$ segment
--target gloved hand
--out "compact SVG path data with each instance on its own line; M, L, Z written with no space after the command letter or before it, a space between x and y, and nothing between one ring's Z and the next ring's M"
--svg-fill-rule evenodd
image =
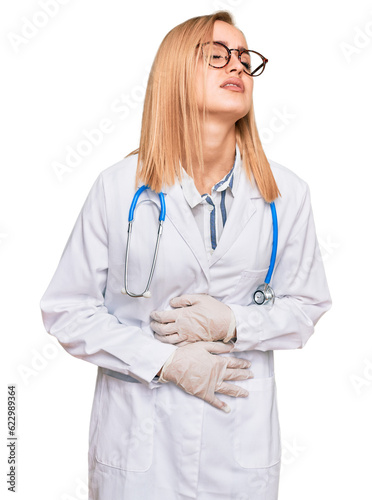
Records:
M226 412L231 411L228 405L215 396L215 391L235 397L247 397L249 392L243 388L223 381L228 380L242 380L254 377L249 369L251 363L247 360L235 357L223 357L215 354L229 353L234 347L232 343L226 344L219 342L196 342L177 348L166 361L160 373L159 382L173 382L188 393L204 400L213 406Z
M177 309L160 311L153 311L149 316L154 320L149 324L155 333L155 338L163 342L167 343L183 345L190 342L203 341L215 341L223 339L226 344L234 335L236 325L235 321L235 317L231 309L223 303L206 294L192 294L190 295L184 295L171 299L170 305Z

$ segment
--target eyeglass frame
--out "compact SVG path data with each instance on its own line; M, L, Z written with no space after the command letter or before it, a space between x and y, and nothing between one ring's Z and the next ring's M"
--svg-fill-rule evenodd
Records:
M227 66L231 59L231 55L232 51L238 51L238 58L240 62L244 66L241 60L241 54L246 53L252 52L256 54L261 57L262 61L263 67L262 72L257 75L252 74L246 72L244 68L243 71L248 75L254 77L260 76L263 72L268 61L264 56L256 51L248 49L231 49L221 42L215 41L211 42L207 42L197 45L196 48L201 47L201 51L205 59L205 55L203 51L203 47L210 44L210 43L219 45L223 47L227 50L228 54L228 58L226 62L223 66L214 66L210 63L207 65L216 69L221 69ZM262 67L262 64L255 69L255 72Z

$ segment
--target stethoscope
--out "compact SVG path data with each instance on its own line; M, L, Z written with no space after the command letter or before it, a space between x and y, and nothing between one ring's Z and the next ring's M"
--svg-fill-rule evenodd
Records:
M124 282L124 286L121 290L122 293L135 298L143 297L148 298L152 297L149 289L152 281L157 259L160 240L163 230L163 224L166 214L166 207L164 194L162 192L158 193L160 204L160 208L158 230L153 258L149 276L145 290L141 293L137 294L129 291L128 286L128 273L129 251L135 211L139 197L149 186L143 185L137 191L134 196L129 210L128 221L128 233L125 256ZM275 203L271 201L270 205L272 217L273 231L273 238L272 249L269 268L265 280L263 284L259 285L253 295L254 302L258 305L265 305L270 303L274 303L275 297L274 291L270 285L276 259L278 240L278 224Z

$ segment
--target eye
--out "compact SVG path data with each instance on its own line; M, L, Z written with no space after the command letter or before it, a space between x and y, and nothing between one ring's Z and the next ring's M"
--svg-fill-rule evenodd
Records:
M253 62L249 53L247 52L242 52L240 56L240 61L244 68L244 71L250 74L252 70Z
M242 64L247 71L250 72L252 68L250 64L247 62L241 61Z

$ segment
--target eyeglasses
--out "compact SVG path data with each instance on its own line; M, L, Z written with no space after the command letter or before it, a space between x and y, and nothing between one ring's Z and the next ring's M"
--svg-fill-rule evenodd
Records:
M229 49L227 46L220 42L213 42L211 47L211 42L207 42L200 45L203 56L209 65L214 68L224 68L230 61L232 51L238 51L238 58L244 68L245 73L253 77L259 76L263 72L268 61L264 56L255 51L249 50Z

